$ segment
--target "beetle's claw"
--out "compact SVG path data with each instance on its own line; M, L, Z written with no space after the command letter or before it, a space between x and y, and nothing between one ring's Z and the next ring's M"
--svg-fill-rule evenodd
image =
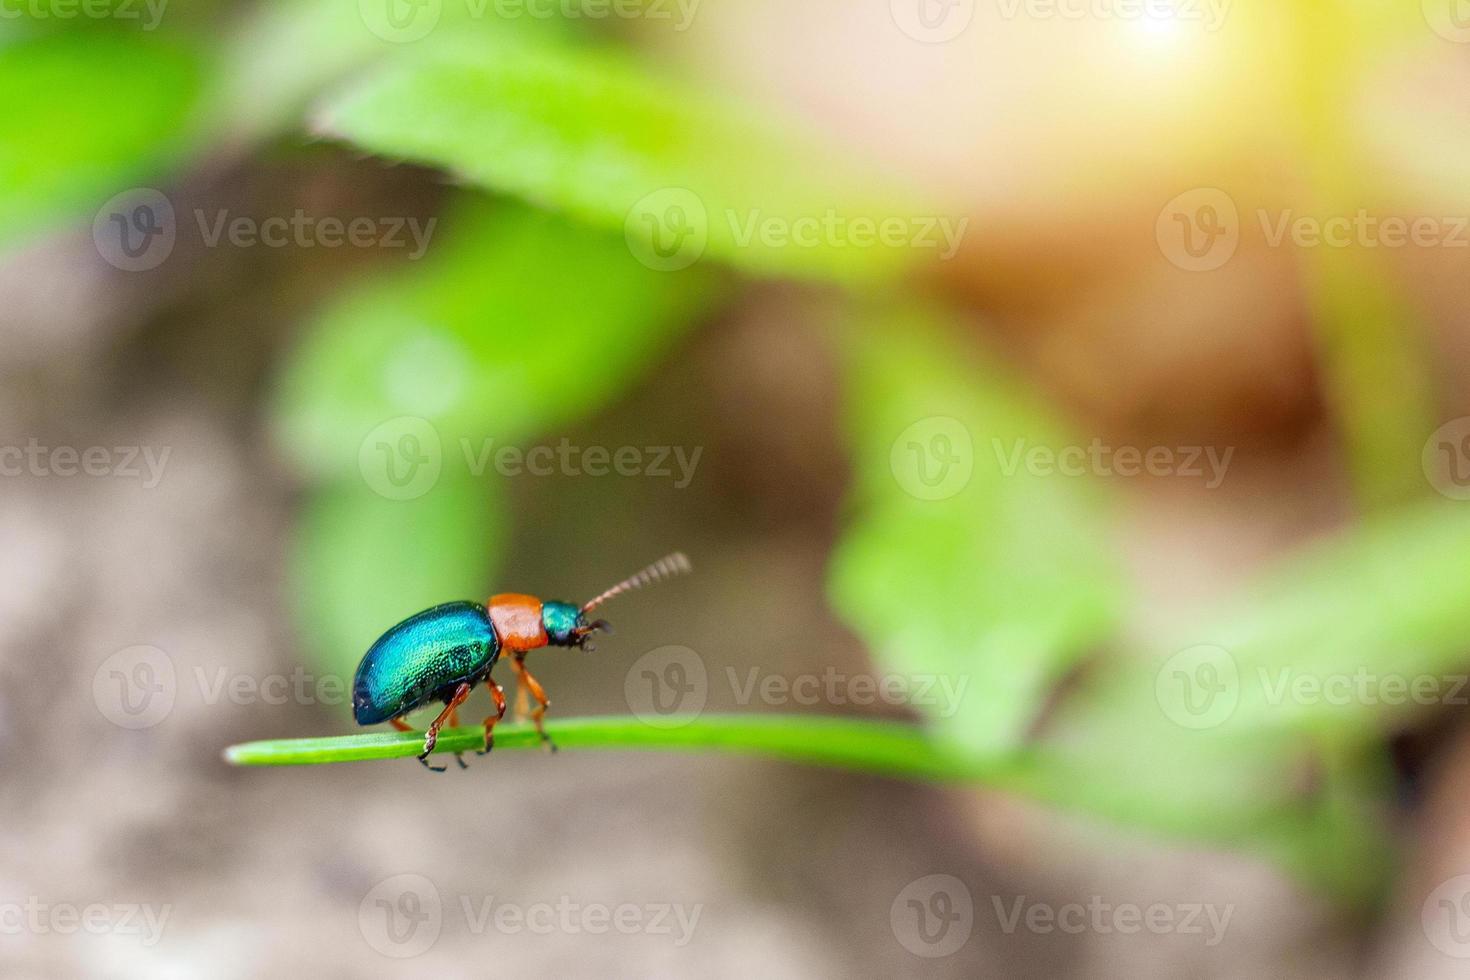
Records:
M463 757L463 753L455 753L455 757L459 768L463 770L469 768Z
M428 762L428 756L431 754L437 743L437 732L431 731L426 734L423 747L423 752L418 757L419 761L429 770L437 772L445 772L448 766L443 766L435 767Z

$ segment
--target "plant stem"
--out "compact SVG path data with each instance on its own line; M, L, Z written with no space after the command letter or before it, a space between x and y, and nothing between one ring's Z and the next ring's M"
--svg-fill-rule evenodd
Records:
M1242 801L1239 807L1212 806L1203 812L1183 799L1177 809L1139 806L1114 773L1082 770L1065 757L1032 749L1000 757L976 758L953 751L915 725L900 722L807 715L705 715L660 728L630 716L565 719L547 723L546 729L560 747L585 749L698 751L756 755L893 777L934 782L958 782L1020 795L1063 808L1088 810L1131 826L1141 825L1166 836L1228 844L1265 839L1256 852L1269 855L1305 881L1334 894L1360 900L1373 889L1381 846L1365 825L1346 819L1327 824L1318 814L1272 800ZM423 733L391 733L260 741L231 746L223 752L226 762L241 766L290 766L414 757L422 752ZM443 729L434 750L435 754L476 752L483 744L482 726ZM496 728L495 750L537 748L541 742L532 725L517 723ZM1344 867L1323 868L1299 852L1302 839L1340 844Z
M1414 499L1426 491L1420 467L1420 450L1436 423L1427 342L1420 317L1381 254L1363 241L1341 248L1311 248L1304 261L1306 293L1314 321L1326 390L1344 442L1360 509L1372 510ZM1375 35L1329 0L1312 0L1282 7L1290 31L1301 154L1314 212L1328 217L1358 214L1374 196L1367 175L1373 173L1353 130L1354 84L1372 73L1366 42Z
M766 755L784 759L909 778L946 781L964 780L1016 785L1024 768L1019 762L977 762L944 749L915 726L906 723L813 716L710 716L690 719L668 727L656 727L632 716L578 718L547 722L546 729L560 747L573 748L628 749L690 749ZM413 757L422 751L423 734L391 732L322 738L258 741L228 747L223 755L230 764L257 766L301 765ZM443 729L434 750L435 754L473 752L482 747L482 726ZM533 727L527 724L506 724L496 729L495 749L535 748L540 743Z

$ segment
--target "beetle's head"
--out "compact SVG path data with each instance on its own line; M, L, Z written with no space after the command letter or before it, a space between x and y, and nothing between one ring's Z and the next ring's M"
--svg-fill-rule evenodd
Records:
M611 625L605 620L587 620L588 614L607 600L626 591L639 588L666 577L691 571L688 559L680 552L663 558L603 592L579 607L569 603L554 601L544 602L542 606L542 623L550 645L579 648L588 651L595 649L588 640L597 631L612 633Z
M542 621L550 645L579 648L589 652L596 648L589 642L591 635L600 630L611 634L611 626L607 621L599 619L589 622L582 611L574 604L556 601L546 601L542 607Z

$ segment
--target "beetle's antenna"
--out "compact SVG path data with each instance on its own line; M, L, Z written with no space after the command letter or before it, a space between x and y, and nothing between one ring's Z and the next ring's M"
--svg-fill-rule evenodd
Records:
M662 558L613 586L583 605L579 612L585 614L610 599L624 592L641 588L668 577L691 572L693 568L686 556L680 551Z

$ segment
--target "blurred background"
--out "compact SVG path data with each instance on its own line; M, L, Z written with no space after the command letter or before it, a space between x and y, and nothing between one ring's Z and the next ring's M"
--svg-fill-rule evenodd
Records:
M1470 7L1459 0L400 0L0 0L0 801L0 967L6 977L735 977L1450 977L1470 958L1470 318ZM508 590L579 601L673 549L689 554L697 574L616 601L600 649L532 654L557 718L633 716L658 729L726 713L860 716L916 725L965 778L938 783L711 752L503 751L435 776L410 759L282 769L232 769L220 752L236 741L351 734L351 671L378 634L419 608Z

